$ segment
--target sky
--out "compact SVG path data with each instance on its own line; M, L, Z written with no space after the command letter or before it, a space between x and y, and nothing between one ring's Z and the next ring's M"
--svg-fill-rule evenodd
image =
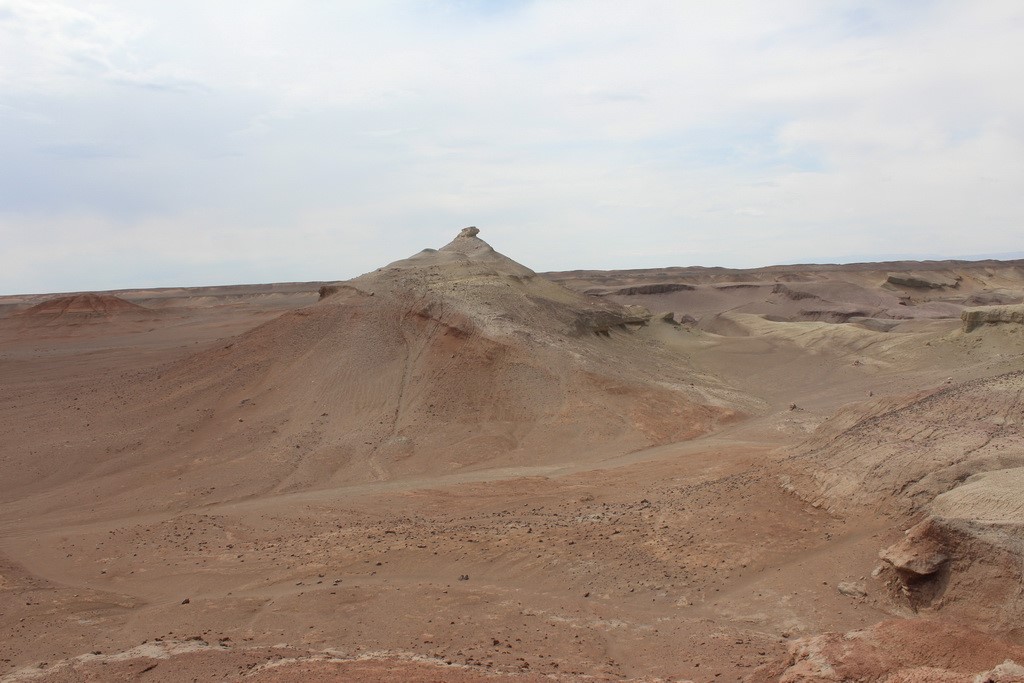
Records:
M702 265L745 267L773 264L1017 254L1024 248L1024 8L1019 0L740 1L470 0L176 0L84 1L0 0L0 294L168 286L346 279L450 240L463 226L474 225L494 248L538 271Z

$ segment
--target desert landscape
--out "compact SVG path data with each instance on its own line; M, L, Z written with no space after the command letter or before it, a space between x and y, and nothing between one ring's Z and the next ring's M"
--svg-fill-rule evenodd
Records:
M1024 681L1024 261L938 261L538 273L500 254L468 227L451 241L347 281L0 296L0 681L749 681L992 682Z

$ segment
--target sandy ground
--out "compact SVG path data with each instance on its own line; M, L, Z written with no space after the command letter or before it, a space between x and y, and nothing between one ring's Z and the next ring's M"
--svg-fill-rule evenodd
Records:
M442 290L443 311L422 302L437 292L428 286L411 302L403 298L408 277L419 277L419 261L351 282L359 293L342 292L317 303L319 284L113 293L137 307L90 301L89 310L44 307L44 316L29 312L47 297L8 297L0 320L0 680L856 680L792 673L812 659L833 655L808 638L869 629L894 617L943 617L914 613L873 576L879 551L901 539L920 510L882 504L815 499L814 491L793 489L794 462L833 467L821 445L845 412L879 400L909 400L920 393L1024 369L1024 346L1016 329L960 330L959 311L975 302L1020 302L1024 279L1019 263L552 274L566 289L473 251L459 266L425 255ZM983 623L929 630L946 651L965 639L957 627L977 636L972 657L944 660L932 678L883 678L910 665L895 657L857 680L945 680L992 669L1017 653L1019 643L987 640ZM684 326L654 319L640 326L619 304L693 315ZM362 311L395 310L395 330L356 320ZM885 279L891 272L911 272L936 286L900 288ZM361 389L394 375L399 399ZM398 411L387 432L366 432L362 423ZM458 401L475 377L497 377L472 388L477 414ZM586 330L569 335L558 324L585 320ZM299 406L313 386L320 397L308 410ZM462 366L431 372L449 356ZM502 310L544 312L503 319ZM383 349L397 335L395 362ZM497 396L505 382L522 388Z

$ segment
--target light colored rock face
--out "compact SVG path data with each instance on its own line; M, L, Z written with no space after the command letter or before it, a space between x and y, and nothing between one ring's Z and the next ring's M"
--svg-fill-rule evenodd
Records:
M798 494L830 508L858 505L887 508L906 513L922 512L937 496L953 489L974 474L1024 466L1024 403L1020 398L1024 389L1024 372L1020 371L974 381L907 398L888 398L850 408L839 413L800 448L794 464L802 474L794 480Z
M933 515L950 520L958 520L991 525L1009 525L1024 526L1024 467L1019 467L982 473L970 477L961 485L939 496L932 502L930 509Z
M1016 305L994 306L987 306L968 309L962 312L961 316L963 331L970 332L987 324L1005 324L1020 325L1024 324L1024 304Z

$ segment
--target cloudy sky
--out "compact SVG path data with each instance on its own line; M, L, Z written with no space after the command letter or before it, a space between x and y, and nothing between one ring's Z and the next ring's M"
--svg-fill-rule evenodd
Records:
M779 263L1008 254L1024 250L1024 3L979 0L874 2L798 0L716 2L589 0L111 1L0 0L0 293L348 278L430 246L442 246L464 225L476 225L495 248L537 270L702 265L750 266Z

